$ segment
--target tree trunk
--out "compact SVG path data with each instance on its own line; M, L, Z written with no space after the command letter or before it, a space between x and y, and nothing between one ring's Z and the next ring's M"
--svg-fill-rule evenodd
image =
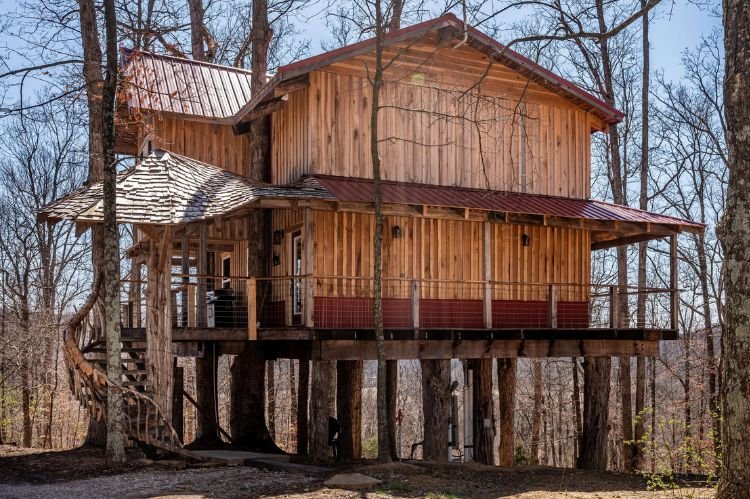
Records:
M532 360L533 370L533 378L534 386L533 391L534 399L532 419L531 442L531 464L539 464L539 446L541 435L541 427L544 408L542 385L542 365L539 359Z
M473 376L473 428L474 434L473 438L474 460L483 464L494 465L494 427L492 377L492 358L486 358L471 360Z
M235 421L232 432L235 443L242 442L242 447L259 449L264 448L269 449L273 452L280 452L272 438L266 423L265 412L265 362L260 356L246 348L244 352L236 357L231 368L232 382L232 396L239 399L238 403L232 402L230 420ZM252 47L252 67L251 88L254 95L266 84L268 50L273 32L269 24L268 15L268 5L266 0L252 1L252 26L250 36ZM264 211L254 210L247 215L248 276L262 277L269 274L269 218ZM251 121L249 137L250 141L251 159L245 171L247 177L256 181L268 181L270 164L270 130L268 117L264 116ZM257 308L260 309L264 293L259 290ZM251 405L249 401L260 402L260 409ZM255 360L261 365L247 365Z
M308 451L308 409L309 389L310 367L310 361L302 358L299 362L298 387L297 397L298 395L297 406L298 411L296 414L297 420L297 454L302 455L307 455Z
M357 459L361 458L362 390L363 362L355 360L351 361L337 361L337 418L342 428L341 432L340 455L341 459Z
M623 459L623 471L628 472L632 472L634 465L633 438L632 392L631 369L630 357L619 357L619 380L621 400L621 413L623 433L622 447Z
M230 417L230 430L233 440L232 444L234 448L258 452L277 453L282 453L273 440L265 423L265 391L263 382L265 378L265 359L259 345L253 342L246 342L244 349L235 359L231 367L231 394Z
M448 462L449 458L448 434L450 419L450 360L444 360L420 359L421 371L424 429L423 450L423 459L427 461Z
M103 276L103 292L104 328L107 356L107 377L116 383L122 380L119 283L120 274L119 234L116 216L116 183L115 130L114 117L116 102L118 67L118 57L116 15L114 0L104 0L104 19L106 46L106 75L102 92L103 150L104 155L103 160L104 173L103 180L103 218L104 240L102 272ZM109 386L107 392L107 441L106 458L108 466L116 466L123 464L126 460L123 427L124 413L122 393ZM164 375L172 376L170 371Z
M397 444L397 422L398 382L398 360L388 360L386 363L386 376L387 380L386 389L386 398L388 417L388 431L390 452L392 460L398 460L400 450Z
M720 237L724 252L724 272L726 295L725 310L725 329L721 362L722 470L717 498L750 498L750 446L747 441L750 425L750 333L750 188L750 134L747 130L750 119L750 3L744 0L724 0L723 7L725 58L724 96L727 127L726 143L729 154L729 177L725 212L720 226Z
M190 444L190 448L200 449L221 448L224 444L219 435L218 426L218 405L217 392L218 372L218 357L216 353L216 345L212 342L206 342L204 348L204 356L195 358L195 375L196 401L200 409L196 414L197 423L196 427L195 440Z
M268 403L267 411L267 422L269 433L272 439L276 440L276 401L275 397L276 393L275 370L275 362L272 360L267 360L267 405Z
M33 431L31 415L31 372L30 359L25 355L21 362L21 385L22 427L22 446L28 448L32 447L32 435ZM28 332L28 325L26 329Z
M310 432L309 455L312 461L320 463L329 461L331 456L328 438L329 419L332 415L329 411L329 407L327 395L331 381L330 376L330 367L331 361L312 361L312 390L310 408Z
M391 462L390 435L388 429L387 386L387 371L384 342L384 329L382 303L382 246L384 218L383 214L381 180L381 160L378 148L380 138L378 130L378 119L380 107L380 91L383 84L383 48L385 33L384 19L380 0L374 0L375 32L376 47L375 54L375 67L370 79L372 87L372 96L370 120L370 151L373 173L374 192L375 232L373 240L373 292L374 324L377 354L377 398L378 460L385 462Z
M499 410L498 414L500 438L498 448L498 465L502 467L510 467L514 466L514 458L515 450L514 435L515 398L517 371L517 359L513 358L499 358L497 361L497 371L499 398Z
M575 464L579 456L582 431L582 422L580 398L580 387L578 363L577 357L573 357L572 360L573 387L572 400L572 405L574 413L574 427L575 433L573 459L573 463Z
M297 381L295 373L295 359L289 359L288 362L289 373L290 401L288 444L288 448L297 444L297 435L298 427L297 422L298 404Z
M79 0L79 18L83 56L83 73L86 89L88 117L88 158L89 162L87 183L94 183L102 180L104 171L103 160L103 129L101 95L103 84L101 69L103 63L96 14L95 2L91 0ZM87 436L84 442L84 446L102 448L106 447L106 422L92 417L89 421ZM103 228L99 225L94 225L92 229L92 262L95 274L99 273L101 269L103 242Z
M204 10L202 0L188 0L188 4L190 16L191 34L191 49L193 59L201 61L206 60L206 56L203 41L204 43Z
M173 377L174 381L173 390L172 417L172 424L177 434L180 441L184 443L184 394L184 368L178 367L175 358L174 372Z
M641 115L642 119L641 136L640 186L639 209L648 210L649 135L649 95L650 73L649 28L648 10L642 17L642 62ZM639 356L636 360L636 385L635 404L636 420L633 438L635 443L632 447L632 461L634 468L642 469L643 436L644 438L645 381L646 373L644 357ZM647 284L646 277L647 253L648 246L647 242L640 242L639 247L638 288L645 288ZM645 325L646 307L646 294L640 293L637 300L637 321L639 326ZM646 0L641 0L641 8L646 7Z
M577 464L578 468L606 471L608 464L608 454L607 449L609 397L610 393L611 359L607 357L585 357L584 362L584 393L583 428L581 439L580 453Z

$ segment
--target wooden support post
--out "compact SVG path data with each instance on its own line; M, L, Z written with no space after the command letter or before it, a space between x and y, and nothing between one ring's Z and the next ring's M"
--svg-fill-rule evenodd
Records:
M614 285L609 287L610 313L610 328L618 328L620 324L619 309L619 294L617 286Z
M184 368L177 366L177 360L175 357L174 362L173 375L174 381L172 403L172 425L176 432L180 441L184 443L184 408L183 403L184 381Z
M256 278L250 277L247 281L247 308L248 330L248 340L257 340L257 283Z
M313 301L314 287L314 247L314 211L307 207L304 211L303 232L303 238L304 253L303 264L305 277L304 280L304 292L305 294L303 306L304 323L305 327L310 328L314 327L314 305Z
M416 333L420 326L420 308L421 288L419 280L414 280L411 287L412 313L412 326Z
M670 238L670 277L671 299L671 322L670 328L677 330L678 328L679 322L679 300L678 277L677 239L677 235L672 235Z
M189 246L187 237L183 235L181 242L181 271L183 275L182 282L183 289L181 293L181 298L182 308L180 312L180 322L182 327L187 327L188 323L189 281L188 275L190 270L189 261Z
M207 285L206 277L199 277L198 282L196 301L196 326L203 328L207 327L207 305L206 301ZM201 223L199 227L199 243L198 258L197 262L198 266L198 274L202 276L206 276L208 269L208 246L207 227L205 223Z
M494 465L494 424L492 378L492 358L482 358L469 361L472 366L473 382L473 455L475 461L483 464Z
M558 328L558 289L556 285L550 283L548 293L548 324L550 328Z
M362 408L362 389L363 361L337 361L337 383L336 398L337 418L342 427L340 449L340 459L359 459L361 454Z
M484 222L483 249L483 265L484 287L483 312L483 316L485 328L490 329L493 327L492 320L492 288L491 284L492 278L492 250L491 243L492 227L489 222Z
M310 375L310 361L306 358L299 360L298 384L298 388L297 392L298 402L296 418L297 424L297 455L307 455L308 451L308 411L309 397Z
M312 361L312 372L310 406L309 455L313 462L318 463L328 461L331 455L328 443L328 426L330 414L327 394L329 390L329 384L333 381L330 379L331 361Z

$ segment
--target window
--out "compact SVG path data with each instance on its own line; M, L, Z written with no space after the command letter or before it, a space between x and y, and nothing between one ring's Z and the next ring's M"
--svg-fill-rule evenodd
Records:
M302 292L300 275L302 275L302 238L300 232L293 234L292 245L292 273L295 278L293 281L293 312L296 316L302 313Z
M227 255L222 257L222 288L226 289L230 288L231 284L230 275L231 277L231 256Z

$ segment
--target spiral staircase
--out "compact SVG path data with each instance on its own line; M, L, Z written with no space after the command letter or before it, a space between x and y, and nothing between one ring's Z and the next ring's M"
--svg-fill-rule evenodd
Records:
M100 421L106 419L107 405L107 394L111 391L120 392L123 402L123 429L126 436L134 443L151 450L155 449L188 457L197 458L190 452L185 450L176 432L157 404L149 395L149 387L145 359L145 347L142 341L124 341L121 354L123 374L122 380L110 380L106 373L106 352L101 319L103 315L97 304L100 286L97 282L83 307L67 323L64 338L65 359L72 392L90 416Z

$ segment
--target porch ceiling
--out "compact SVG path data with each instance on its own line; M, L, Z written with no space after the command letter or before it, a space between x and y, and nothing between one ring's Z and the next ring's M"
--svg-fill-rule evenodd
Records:
M222 216L263 199L331 199L326 191L312 187L282 187L257 182L214 166L166 151L157 151L135 166L120 173L117 178L117 212L118 222L150 225L183 224ZM71 220L81 223L98 223L103 221L103 183L99 182L75 191L43 208L38 213L38 220L53 222L63 220Z

